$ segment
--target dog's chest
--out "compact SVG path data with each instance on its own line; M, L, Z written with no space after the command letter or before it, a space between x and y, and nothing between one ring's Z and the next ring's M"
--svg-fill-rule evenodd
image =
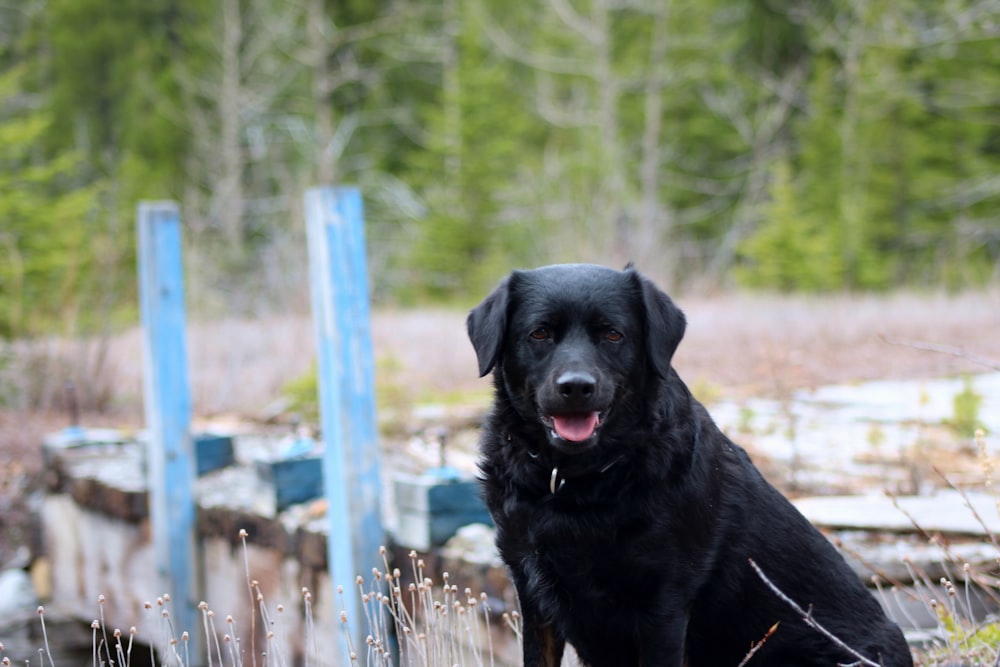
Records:
M637 565L649 559L641 555L657 540L646 523L634 515L621 514L621 503L613 511L605 506L576 506L566 498L551 497L540 504L520 503L509 525L503 527L505 538L514 547L512 557L520 560L532 579L542 588L553 588L566 598L588 597L591 592L597 592L606 600L608 594L619 591L627 595L624 589ZM568 489L558 493L572 493Z
M523 558L520 564L524 575L524 594L536 605L544 618L562 628L562 633L580 650L593 640L600 644L610 641L626 643L644 613L644 603L654 580L662 574L642 569L636 565L640 561L632 556L634 544L609 532L606 536L568 539L562 536L556 541L538 539L535 550Z

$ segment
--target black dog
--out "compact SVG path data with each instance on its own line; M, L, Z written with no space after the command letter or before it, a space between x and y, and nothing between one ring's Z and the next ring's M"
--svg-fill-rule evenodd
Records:
M776 622L778 627L749 662L750 666L825 666L857 662L857 658L811 627L764 584L748 562L752 558L774 583L838 638L868 659L889 667L913 665L903 636L831 545L754 467L746 453L722 434L670 365L685 328L685 317L667 295L634 269L619 271L590 265L561 265L513 273L468 316L468 331L478 357L481 376L494 370L495 404L485 425L480 466L485 497L497 527L497 544L515 583L524 618L524 667L557 666L567 641L590 666L735 667Z

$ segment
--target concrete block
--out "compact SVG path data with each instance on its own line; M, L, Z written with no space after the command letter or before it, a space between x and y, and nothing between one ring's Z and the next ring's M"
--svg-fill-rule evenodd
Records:
M398 522L396 539L401 545L417 550L424 551L443 545L463 526L475 523L492 524L491 518L481 498L477 480L462 477L428 474L419 476L409 475L399 475L393 480Z
M196 462L196 473L199 477L210 472L226 467L234 463L234 455L233 438L228 435L206 434L193 434Z
M260 478L273 484L276 501L276 511L281 512L292 505L309 501L321 497L324 492L322 468L322 459L318 457L311 457L272 461L261 461L257 463L257 471Z

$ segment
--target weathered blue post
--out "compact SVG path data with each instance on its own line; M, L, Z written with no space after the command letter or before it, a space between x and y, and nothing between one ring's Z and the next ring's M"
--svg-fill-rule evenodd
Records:
M380 516L381 485L374 387L374 360L372 348L362 200L357 188L311 188L304 197L309 250L312 305L318 346L319 368L319 399L322 435L325 445L323 467L329 520L328 559L332 586L344 585L346 610L355 637L364 638L368 632L353 583L357 574L369 578L373 567L381 565L378 550L384 539Z
M138 237L140 298L144 347L144 401L149 440L147 452L150 506L154 550L161 589L169 592L174 603L171 610L174 634L178 639L184 631L197 638L196 626L195 515L193 484L195 469L190 432L191 407L186 344L186 323L182 265L180 218L177 204L169 201L140 203L138 209Z

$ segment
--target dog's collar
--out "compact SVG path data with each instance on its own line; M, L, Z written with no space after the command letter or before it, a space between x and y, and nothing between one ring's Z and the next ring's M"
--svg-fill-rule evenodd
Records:
M563 488L567 480L567 478L560 476L559 469L557 466L552 468L551 472L549 485L550 493L554 495ZM619 456L598 470L598 474L602 474L620 462L623 457Z
M554 465L551 469L549 480L549 490L552 495L556 495L565 485L568 478L579 477L592 472L596 472L596 474L603 474L622 461L625 455L620 455L596 470L585 470L578 474L568 476L560 472L560 466ZM529 449L528 452L530 458L543 466L540 453ZM506 437L509 442L512 438L508 433Z

